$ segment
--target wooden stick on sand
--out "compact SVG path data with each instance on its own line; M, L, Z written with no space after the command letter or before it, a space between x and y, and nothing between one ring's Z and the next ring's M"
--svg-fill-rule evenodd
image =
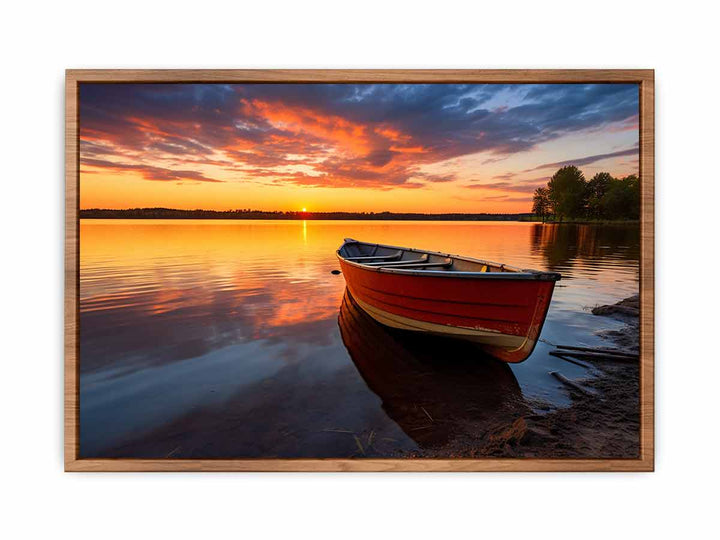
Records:
M595 392L582 386L575 382L569 379L560 373L555 371L552 371L548 373L553 376L561 382L577 391L590 396L595 396Z

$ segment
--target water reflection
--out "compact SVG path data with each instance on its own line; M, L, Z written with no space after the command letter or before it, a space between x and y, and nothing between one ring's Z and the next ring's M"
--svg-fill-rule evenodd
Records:
M594 332L614 324L591 315L585 307L616 302L638 291L639 228L483 222L223 221L81 220L80 233L80 445L82 456L183 457L284 456L347 457L358 451L354 436L361 438L366 455L382 456L443 443L459 425L451 421L492 423L492 410L511 411L521 396L562 404L567 392L547 373L563 362L550 356L542 343L527 361L510 369L475 364L476 353L459 344L439 344L420 339L406 340L362 319L363 314L343 308L338 328L338 307L343 303L344 279L329 272L338 267L334 252L345 237L440 250L504 262L521 267L561 271L564 278L556 289L542 336L557 343L601 344ZM582 376L582 368L564 365L563 372L570 377ZM424 410L410 405L413 399L435 419L428 429Z
M128 372L197 357L232 344L262 340L292 344L327 344L331 322L337 311L337 280L317 282L317 277L334 267L332 258L325 256L321 259L303 249L307 234L305 226L227 226L204 223L173 224L145 222L123 223L83 223L81 230L81 373L89 373L110 368Z
M640 239L638 232L638 226L634 224L613 224L605 225L583 224L533 224L531 231L531 248L533 253L542 255L548 270L561 270L567 268L576 259L590 261L595 260L607 262L608 258L621 259L628 261L637 261L639 257Z
M420 446L428 448L442 446L471 423L475 431L483 432L494 426L508 424L520 414L529 410L524 402L519 384L509 366L484 355L480 350L469 343L396 331L383 327L361 310L347 290L343 298L338 320L341 336L352 360L370 389L381 398L384 411Z

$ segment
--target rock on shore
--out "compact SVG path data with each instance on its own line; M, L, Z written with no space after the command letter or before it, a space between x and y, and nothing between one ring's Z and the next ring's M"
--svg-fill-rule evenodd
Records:
M609 339L616 345L625 349L635 352L639 352L640 334L639 316L640 308L640 300L639 295L634 295L615 304L602 306L598 306L592 309L592 313L595 315L611 317L623 321L626 325L618 330L609 330L599 333L603 337Z

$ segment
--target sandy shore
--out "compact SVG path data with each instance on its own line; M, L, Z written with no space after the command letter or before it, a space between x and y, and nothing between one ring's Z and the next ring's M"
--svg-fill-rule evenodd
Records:
M568 388L572 402L570 406L544 414L535 414L531 409L542 410L543 403L530 403L533 409L518 406L515 419L510 423L505 415L496 426L475 426L470 422L458 425L456 435L447 445L412 453L406 457L446 458L515 457L560 458L636 458L639 454L639 363L619 363L607 361L594 361L590 378L574 381L587 391L580 391ZM599 333L613 346L637 352L639 345L639 297L633 296L613 305L595 307L592 312L599 317L612 317L626 323L622 329Z

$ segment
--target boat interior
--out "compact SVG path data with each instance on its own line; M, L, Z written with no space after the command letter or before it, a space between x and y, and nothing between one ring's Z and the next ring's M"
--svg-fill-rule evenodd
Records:
M470 259L444 254L421 250L360 242L352 239L347 239L337 253L345 260L371 267L414 270L427 270L455 272L522 272L522 270L500 264Z

